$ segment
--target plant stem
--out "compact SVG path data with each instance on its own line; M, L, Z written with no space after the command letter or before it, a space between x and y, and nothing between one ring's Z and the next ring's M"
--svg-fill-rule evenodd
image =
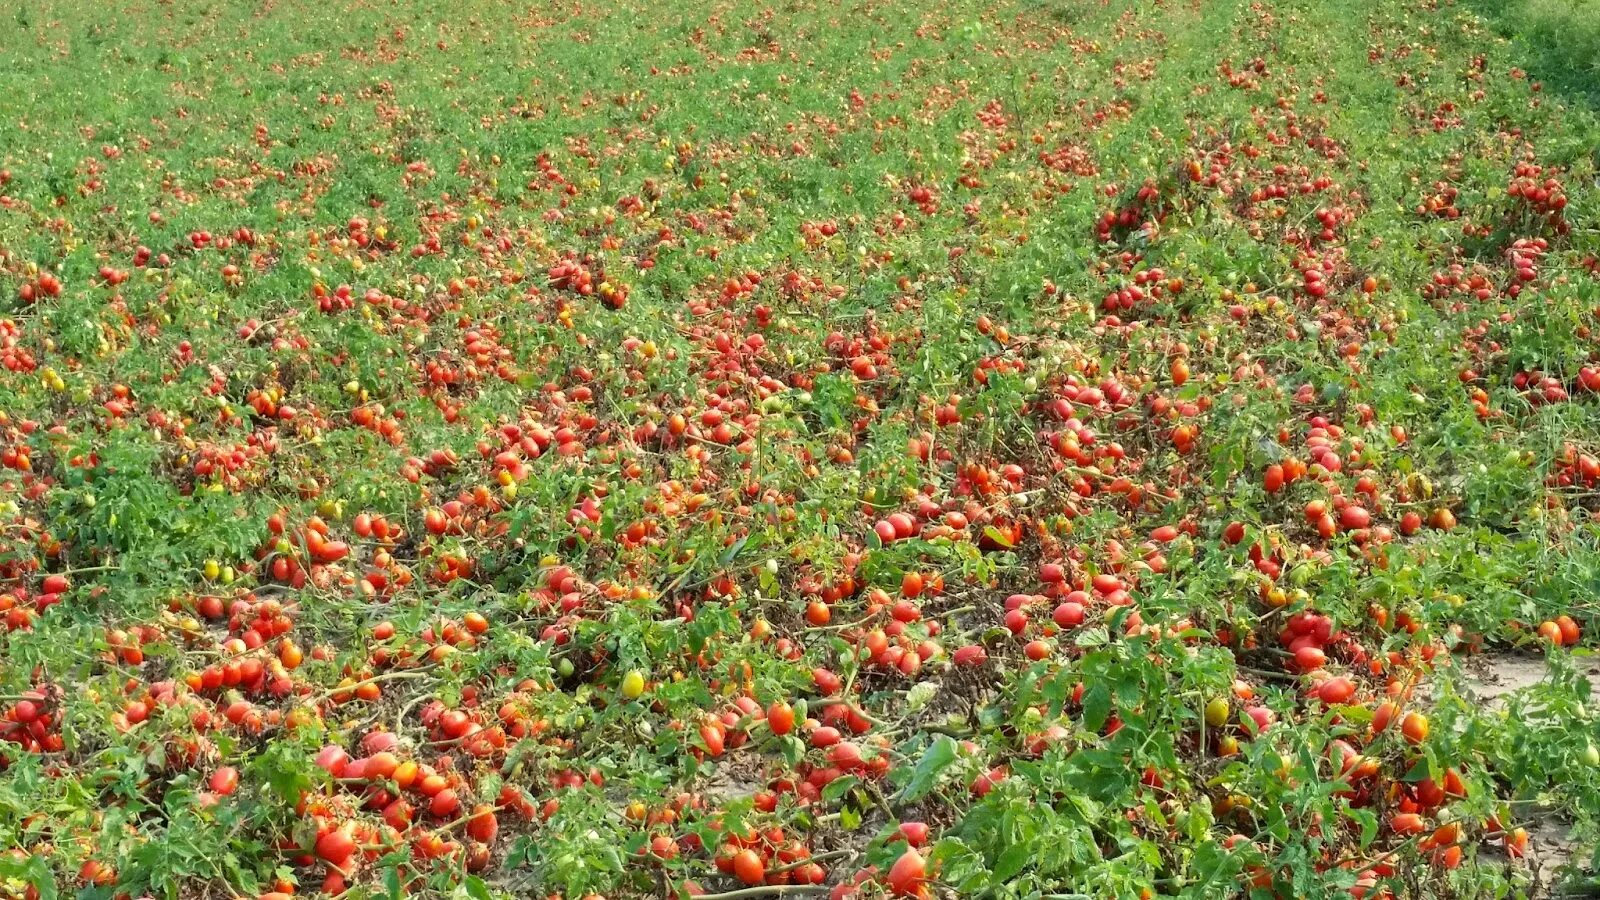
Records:
M749 900L753 898L780 897L828 894L831 888L821 885L767 885L739 889L718 893L698 895L698 900Z
M799 859L787 864L766 870L769 876L786 872L799 868L810 863L817 863L854 856L856 851L842 849L816 854L803 859Z
M398 680L404 680L423 677L431 673L432 667L421 669L400 670L379 674L347 685L337 686L314 696L307 701L309 705L316 706L336 695L353 692L363 686Z

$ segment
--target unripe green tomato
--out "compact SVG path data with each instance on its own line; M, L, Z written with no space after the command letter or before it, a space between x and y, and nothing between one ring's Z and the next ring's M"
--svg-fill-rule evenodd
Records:
M1231 708L1227 699L1219 697L1208 702L1205 708L1205 721L1208 726L1214 728L1220 728L1228 723L1231 713Z
M637 670L631 670L624 676L621 686L621 693L627 700L636 700L643 694L645 687L645 679L642 673Z

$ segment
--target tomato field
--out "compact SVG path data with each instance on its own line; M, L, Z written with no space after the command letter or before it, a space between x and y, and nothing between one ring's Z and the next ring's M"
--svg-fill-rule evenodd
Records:
M1455 0L855 0L547 1L46 0L5 10L0 52L0 898L982 898L1536 898L1600 889L1600 665L1600 29L1559 2Z

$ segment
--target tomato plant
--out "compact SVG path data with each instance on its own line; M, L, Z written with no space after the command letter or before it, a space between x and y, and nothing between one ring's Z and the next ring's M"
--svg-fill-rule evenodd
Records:
M1590 685L1600 624L1600 96L1582 4L1244 0L1191 3L875 0L860 3L364 4L75 5L45 0L10 15L0 54L0 611L0 897L493 897L1534 897L1558 880L1592 886L1600 844L1600 719Z

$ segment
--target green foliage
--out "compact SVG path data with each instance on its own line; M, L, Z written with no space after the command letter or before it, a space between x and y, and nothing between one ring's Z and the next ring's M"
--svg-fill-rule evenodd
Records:
M660 896L743 887L717 860L747 846L798 881L813 853L829 889L863 875L862 900L886 896L904 825L926 824L933 893L990 900L1072 897L1527 896L1533 872L1505 856L1518 826L1545 819L1571 831L1574 882L1600 846L1600 726L1583 672L1600 631L1600 121L1600 10L1594 0L1067 2L510 3L101 5L42 0L8 14L0 67L8 124L0 171L0 897L257 896L289 884L349 897ZM1457 661L1537 655L1549 677L1484 704ZM317 760L330 746L366 762L389 739L397 758L431 767L407 787ZM1395 820L1413 806L1433 830L1457 822L1458 867ZM1424 740L1378 725L1387 700L1432 718ZM316 856L318 839L345 827L358 847L346 872ZM498 835L480 842L466 814L498 804ZM1323 702L1330 677L1349 678L1352 697ZM461 803L432 808L432 773ZM787 734L766 717L781 702L796 714Z

